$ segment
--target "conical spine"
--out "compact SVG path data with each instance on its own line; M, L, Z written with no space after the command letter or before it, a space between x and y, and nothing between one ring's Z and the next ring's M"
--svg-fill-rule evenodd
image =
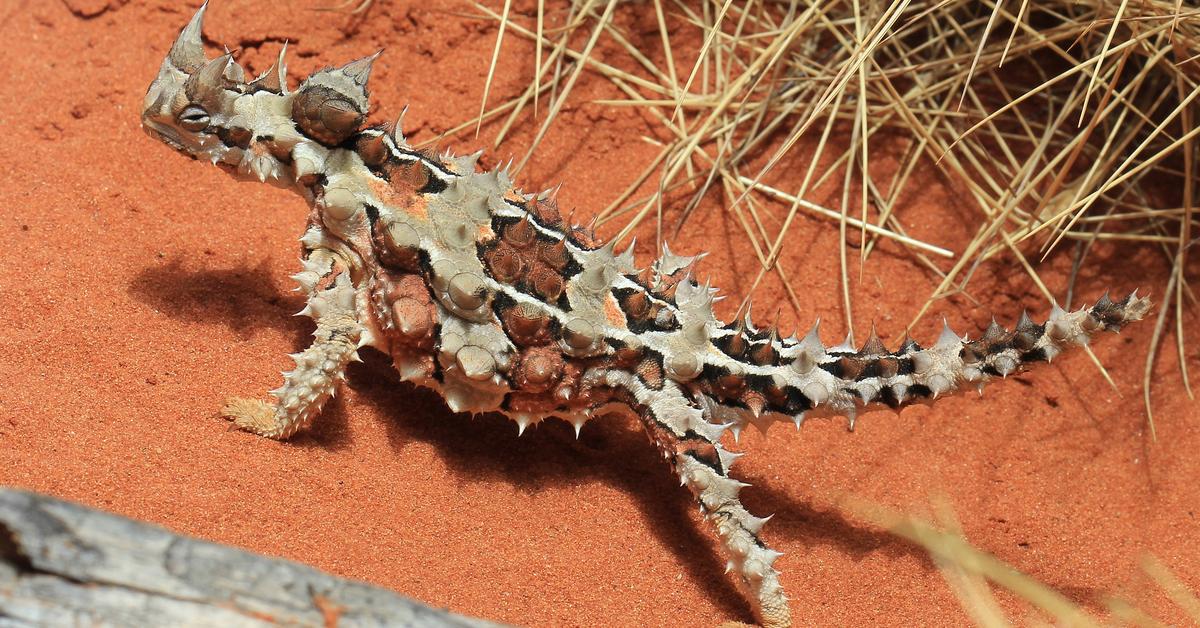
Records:
M724 335L714 342L720 347L773 346L777 353L776 362L763 372L750 363L712 368L713 381L695 386L713 419L730 425L735 434L750 423L760 427L777 420L790 420L798 426L806 416L839 415L848 417L851 427L859 408L876 403L897 408L914 402L931 400L966 387L979 390L993 379L1002 378L1039 362L1049 362L1072 346L1085 344L1100 331L1118 331L1129 322L1139 320L1149 309L1150 301L1134 293L1115 303L1106 295L1093 305L1070 313L1055 306L1045 323L1036 323L1025 313L1012 331L993 322L978 340L963 339L945 324L936 342L926 349L906 336L894 351L886 349L874 332L860 350L847 343L829 348L821 342L817 325L801 339L765 340L748 331L742 320L724 329ZM765 408L749 406L745 389L758 390L768 400ZM728 377L736 370L745 373L742 387Z

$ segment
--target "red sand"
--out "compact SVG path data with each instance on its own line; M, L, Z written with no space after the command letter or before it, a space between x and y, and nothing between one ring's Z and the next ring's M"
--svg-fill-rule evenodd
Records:
M377 354L351 369L348 386L310 431L281 444L231 430L214 412L228 395L258 396L276 385L288 353L306 345L310 329L290 281L305 209L300 199L265 186L236 183L216 169L181 158L141 133L138 118L143 92L191 9L176 2L16 1L0 8L5 85L0 94L0 182L4 332L0 337L0 483L31 488L218 541L298 560L457 611L508 622L539 625L705 625L750 617L690 500L635 426L611 420L589 423L577 442L568 424L552 420L520 438L506 419L452 415L435 395L403 384ZM785 556L779 562L796 620L808 624L962 624L968 618L923 551L855 518L843 504L848 496L927 514L931 495L947 496L971 541L1085 604L1110 591L1128 596L1165 621L1182 621L1181 613L1138 570L1144 551L1158 556L1193 589L1200 589L1198 414L1180 385L1171 343L1155 368L1158 441L1149 439L1137 386L1152 325L1144 323L1094 346L1122 392L1113 392L1084 354L1073 354L975 395L940 400L936 407L867 413L853 433L829 421L746 436L739 475L756 486L743 494L752 512L777 514L764 534ZM453 0L418 3L380 0L365 23L280 3L221 0L213 4L205 34L216 44L242 49L249 69L260 72L289 38L293 77L387 47L371 81L379 119L389 119L411 102L407 125L421 139L477 112L495 32ZM561 200L584 218L613 199L655 153L639 136L654 131L637 113L585 105L568 107L523 177L530 188L566 181ZM811 309L796 317L773 276L757 294L760 314L784 307L784 329L823 317L827 342L844 333L836 280L836 227L804 217L782 261ZM896 340L935 280L897 247L883 245L869 259L854 293L856 323ZM712 252L702 270L729 292L740 295L756 267L739 227L714 198L697 213L672 248ZM986 310L958 297L938 305L958 329L979 332L992 311L1011 323L1024 305L1046 309L1016 265L1002 259L986 266L971 285ZM1081 296L1164 285L1165 265L1150 251L1102 247L1079 284ZM902 213L913 234L960 251L968 235L955 194L932 172ZM504 102L531 73L527 45L510 36L490 102ZM527 120L489 162L523 153L536 127ZM1068 259L1058 254L1042 267L1051 288L1062 293ZM574 101L612 95L605 81L584 76ZM932 340L939 316L929 316L913 333ZM455 145L461 151L486 146L494 125L477 141ZM1001 600L1019 618L1026 612L1010 598Z

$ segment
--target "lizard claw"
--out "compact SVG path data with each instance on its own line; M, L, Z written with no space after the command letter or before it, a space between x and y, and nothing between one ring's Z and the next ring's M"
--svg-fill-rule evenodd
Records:
M220 412L221 416L232 421L237 428L257 434L263 435L274 430L277 424L275 409L269 404L261 400L235 397L227 399Z

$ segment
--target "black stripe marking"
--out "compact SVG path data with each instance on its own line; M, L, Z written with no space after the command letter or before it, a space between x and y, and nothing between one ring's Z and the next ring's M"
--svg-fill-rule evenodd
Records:
M407 150L397 146L393 149L397 155L417 160L433 169L435 169L449 177L458 177L458 174L450 170L438 161L434 161L424 154L418 151Z
M364 204L364 207L367 214L372 232L374 230L378 222L380 214L380 210L376 207L370 204Z
M719 455L714 456L717 460L708 460L696 450L688 449L683 452L683 454L698 463L709 468L719 475L725 477L725 472L721 467ZM693 433L689 430L689 434Z
M418 191L418 193L425 194L437 194L445 191L448 187L448 183L437 177L432 175L432 171L426 166L427 173L426 182Z

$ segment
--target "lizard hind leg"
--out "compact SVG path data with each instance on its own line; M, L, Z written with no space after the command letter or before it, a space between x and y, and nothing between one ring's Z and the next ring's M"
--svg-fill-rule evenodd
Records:
M661 390L653 393L637 395L643 403L640 418L649 436L694 496L705 519L715 526L717 534L728 555L727 571L733 571L747 591L760 621L765 628L783 628L791 625L789 608L774 562L781 554L769 548L759 537L759 532L767 519L754 516L745 509L738 498L738 491L748 485L730 477L728 472L738 455L725 450L718 441L725 428L706 422L700 409L688 401L681 390L669 383Z
M324 403L335 394L337 384L345 378L345 370L349 362L355 359L362 328L356 314L355 293L347 266L340 256L324 249L316 249L305 261L305 270L296 276L309 295L308 303L301 313L313 317L317 324L312 344L302 352L291 356L297 365L293 370L284 372L284 385L270 393L275 398L273 403L254 399L234 398L228 400L221 411L222 415L232 420L237 427L269 438L286 439L309 424L319 413Z

